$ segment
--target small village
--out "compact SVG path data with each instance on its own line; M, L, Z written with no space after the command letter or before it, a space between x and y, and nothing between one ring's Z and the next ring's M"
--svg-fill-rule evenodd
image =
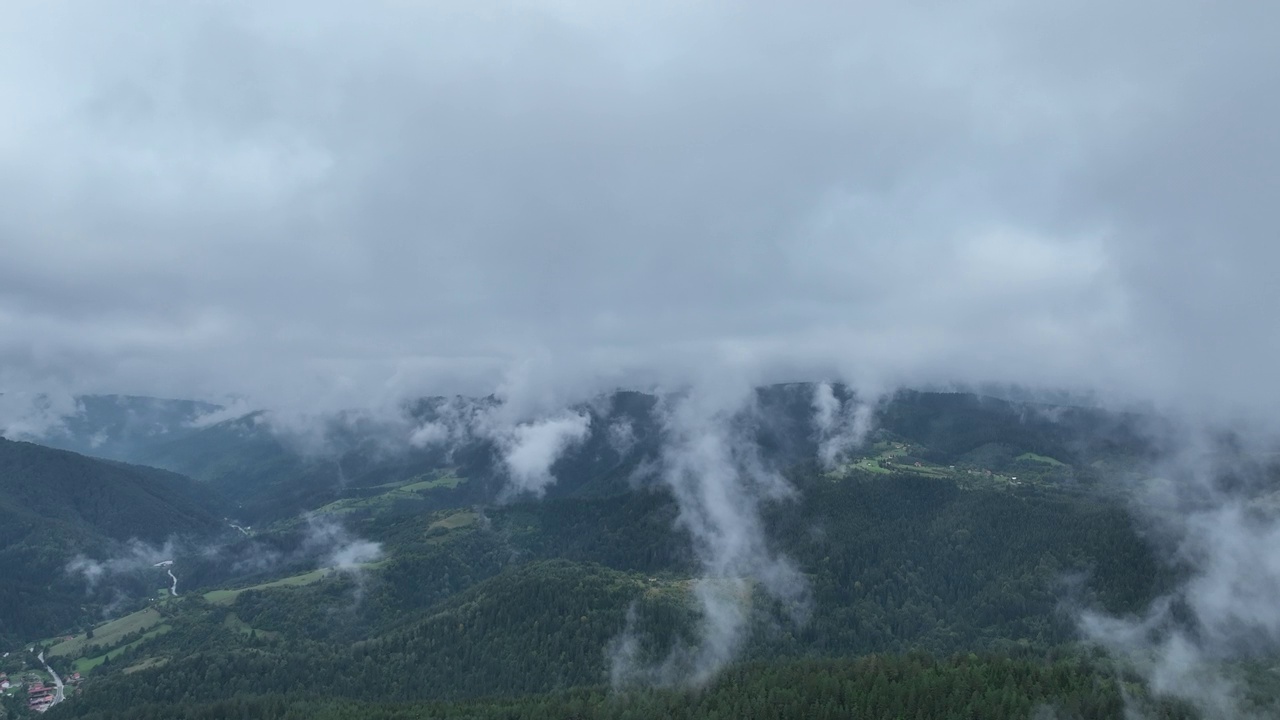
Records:
M29 710L39 713L45 712L59 700L59 689L47 672L36 670L26 669L15 672L0 671L0 697L6 698L13 697L20 700L25 697L25 702ZM74 672L62 679L64 686L63 693L67 695L76 693L82 680L81 672ZM8 661L12 653L4 653L3 658ZM10 668L17 663L9 663Z

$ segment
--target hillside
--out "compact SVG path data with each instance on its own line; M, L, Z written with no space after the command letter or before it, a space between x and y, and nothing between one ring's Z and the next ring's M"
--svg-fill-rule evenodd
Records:
M738 442L760 448L751 461L785 476L794 493L761 501L758 534L794 568L798 594L780 598L747 566L710 574L688 514L715 510L692 505L654 470L673 439L662 415L667 398L624 392L579 408L591 429L551 465L556 480L542 498L506 494L502 449L492 438L468 437L446 447L378 447L375 429L337 420L330 457L307 456L249 415L152 446L208 476L199 483L159 471L104 464L139 480L119 487L155 490L155 481L189 499L208 488L230 488L255 524L177 551L182 594L156 596L158 571L139 575L128 605L89 632L82 615L45 619L46 625L80 630L46 646L55 669L84 673L83 695L53 710L56 717L116 717L121 708L146 708L156 716L217 716L230 694L249 712L305 707L338 719L375 711L396 718L440 711L460 717L558 712L618 678L678 679L721 667L762 697L779 697L778 672L830 688L871 683L885 699L855 706L870 717L891 716L920 699L883 693L881 666L938 691L948 682L970 683L970 671L1002 678L999 693L964 701L979 716L1012 717L1054 697L1088 717L1112 717L1119 697L1147 692L1136 678L1121 689L1107 684L1121 671L1080 644L1074 606L1129 616L1176 588L1186 568L1163 562L1110 476L1130 472L1157 451L1138 429L1147 419L1082 408L1053 408L961 394L903 392L875 406L871 431L823 465L814 419L814 385L761 387L752 410L730 419ZM65 508L34 497L30 515L92 537L108 535L90 506ZM101 462L29 446L30 464L59 469ZM847 696L821 691L812 700L834 717L850 707ZM173 523L196 522L197 511L179 502L156 511ZM678 695L642 694L645 709L679 703ZM735 630L713 640L716 619L728 618ZM428 419L442 407L426 400L415 412ZM1194 717L1175 706L1162 706L1163 717ZM856 400L845 388L834 388L846 408ZM619 444L611 431L625 424L629 441ZM48 551L65 559L74 542ZM1061 692L1045 684L1069 676ZM712 706L686 716L715 717ZM613 717L597 706L589 716Z
M1137 706L1159 720L1191 720L1197 716L1179 704L1146 698L1134 678L1119 675L1105 661L1068 658L1047 661L1036 657L968 656L941 659L915 654L907 656L873 656L857 659L803 660L750 664L730 671L704 690L649 689L618 693L599 686L510 698L489 698L448 702L404 703L323 699L308 695L252 693L203 703L141 703L99 709L77 715L88 720L213 720L245 717L284 720L464 720L559 719L597 720L773 718L896 720L902 718L1012 720L1065 717L1086 720L1110 720Z
M7 644L48 635L93 615L111 596L87 594L84 582L67 571L68 562L76 555L100 559L114 546L135 540L158 545L175 536L208 536L221 530L222 501L214 491L182 476L165 471L90 458L66 451L0 438L0 577L0 638Z
M658 493L516 504L486 509L482 520L470 511L368 518L361 529L383 543L388 561L361 574L306 575L241 591L187 596L165 606L171 631L131 646L92 674L83 702L70 703L60 712L90 718L113 707L197 707L235 692L318 697L366 702L457 700L494 695L521 696L608 682L611 645L631 624L657 660L672 643L697 641L698 612L690 605L696 570L684 553L682 539L668 530L676 508ZM1062 575L1091 572L1087 600L1121 613L1146 604L1169 582L1123 511L1077 494L993 485L966 488L954 479L853 471L838 481L819 474L796 476L805 499L770 516L770 533L781 537L813 588L812 614L798 626L757 597L745 660L928 652L936 659L967 651L1024 658L1030 673L1052 672L1053 657L1075 638L1070 618L1057 613ZM803 530L824 527L820 537Z
M78 526L89 532L118 540L134 538L150 541L161 541L172 534L205 531L219 526L222 499L216 492L181 475L153 468L106 461L30 443L0 439L0 508L12 515L21 515Z
M167 469L201 480L236 502L231 513L247 525L284 519L308 510L380 507L398 512L418 512L496 501L508 485L499 442L468 424L494 406L493 398L434 398L406 404L403 417L393 423L342 412L316 421L305 438L277 426L268 413L257 412L200 427L180 425L144 436L135 434L124 456L128 461ZM1081 408L1056 408L965 394L903 391L871 407L870 426L876 428L874 440L911 444L919 460L943 466L959 463L990 470L1012 467L1020 456L1049 457L1074 468L1073 477L1089 476L1089 463L1100 459L1145 457L1154 452L1137 430L1146 419ZM628 492L637 469L656 463L661 451L662 429L656 415L672 398L637 392L616 392L568 409L589 419L584 440L566 449L550 468L557 481L545 489L551 498L600 496ZM758 389L752 431L766 462L779 471L812 459L819 449L813 426L814 384L796 383ZM412 428L442 421L466 428L466 434L445 444L418 445L409 441ZM67 426L81 428L75 442L87 445L93 434L106 432L87 416ZM394 490L444 477L458 478L458 482L409 495ZM857 400L849 389L837 386L834 391L842 404ZM626 443L618 444L618 429L625 429ZM381 501L368 499L392 492Z
M249 523L279 520L316 508L348 506L398 487L450 476L459 481L413 497L400 496L399 511L416 512L495 501L507 485L499 451L492 439L476 435L445 445L416 446L406 440L407 427L436 421L456 403L470 412L492 405L491 398L451 399L425 398L405 408L405 419L394 425L342 413L317 421L318 437L304 440L274 428L268 414L258 412L156 440L135 449L129 460L172 470L206 482L236 501L235 516ZM558 480L548 491L552 497L626 492L628 472L656 450L657 432L649 413L657 399L640 393L620 392L574 410L589 415L592 429L583 442L560 458L552 469ZM638 431L635 445L625 454L613 449L607 428L623 420Z

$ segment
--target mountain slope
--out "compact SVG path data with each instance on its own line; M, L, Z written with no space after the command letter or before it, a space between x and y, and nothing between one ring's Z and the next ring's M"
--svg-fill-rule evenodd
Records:
M158 544L175 535L207 536L220 530L223 501L210 490L182 476L160 470L95 459L66 451L0 438L0 579L0 642L7 643L48 635L93 616L104 605L116 600L104 589L101 593L86 592L85 583L67 572L67 562L77 555L101 558L112 547L132 539Z
M213 491L181 475L157 469L106 461L30 443L0 439L0 511L9 516L23 515L82 527L87 532L118 540L134 538L156 542L174 534L212 530L219 526L222 501Z

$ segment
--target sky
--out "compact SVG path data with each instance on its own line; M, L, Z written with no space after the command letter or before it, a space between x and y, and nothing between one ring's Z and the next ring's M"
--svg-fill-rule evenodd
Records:
M1257 412L1280 400L1273 362L1280 354L1276 187L1280 187L1280 9L1268 3L1177 1L968 2L588 2L580 0L308 2L10 2L0 6L0 391L108 392L350 407L424 393L479 393L517 385L560 391L694 381L729 367L755 381L840 379L861 386L990 381L1085 390L1211 412Z

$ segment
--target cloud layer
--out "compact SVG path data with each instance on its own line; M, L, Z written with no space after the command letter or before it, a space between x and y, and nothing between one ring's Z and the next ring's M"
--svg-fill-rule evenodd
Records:
M773 3L386 2L174 3L12 4L0 10L0 87L12 109L0 124L0 387L212 396L238 392L266 405L360 406L427 391L488 392L531 357L542 388L680 381L707 364L748 366L763 379L841 377L861 386L937 380L995 380L1083 387L1210 407L1270 403L1280 396L1270 370L1280 337L1263 330L1280 303L1271 190L1277 183L1277 47L1268 36L1278 11L1264 4L1051 2L1047 4Z

